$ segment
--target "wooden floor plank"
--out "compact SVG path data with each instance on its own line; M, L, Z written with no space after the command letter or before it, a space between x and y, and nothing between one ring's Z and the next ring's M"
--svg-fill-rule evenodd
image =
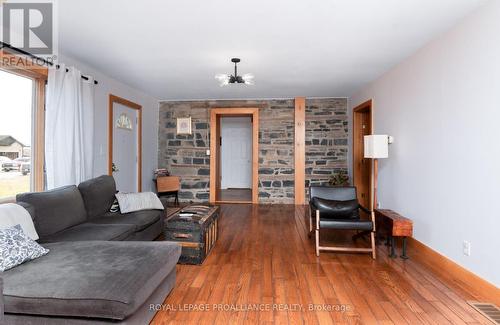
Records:
M481 296L480 292L469 290L469 286L449 278L437 275L430 267L416 259L405 260L387 258L387 247L381 245L377 247L378 259L373 261L369 254L342 254L323 252L317 258L314 251L314 238L308 236L308 208L303 206L283 205L229 205L222 205L218 241L202 266L178 265L176 287L166 299L164 309L157 313L151 324L487 324L484 318L468 305L467 301ZM367 246L367 242L363 240L352 242L350 233L322 232L321 242L326 244ZM172 309L178 305L204 305L210 306L207 311L184 311ZM229 307L226 311L217 310L216 306Z

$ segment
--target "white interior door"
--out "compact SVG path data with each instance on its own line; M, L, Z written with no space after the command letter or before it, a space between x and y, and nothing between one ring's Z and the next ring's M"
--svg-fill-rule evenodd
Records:
M252 123L250 117L225 117L221 119L221 136L222 140L221 151L221 189L234 188L252 188Z
M113 174L118 190L122 192L138 192L138 165L139 161L138 152L138 110L128 107L118 103L113 103L113 162L117 170Z

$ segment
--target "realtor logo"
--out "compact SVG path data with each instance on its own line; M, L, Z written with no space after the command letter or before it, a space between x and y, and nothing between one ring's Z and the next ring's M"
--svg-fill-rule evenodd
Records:
M40 3L3 2L1 5L2 11L2 41L12 46L33 54L42 55L49 55L54 54L54 26L53 3L48 2Z

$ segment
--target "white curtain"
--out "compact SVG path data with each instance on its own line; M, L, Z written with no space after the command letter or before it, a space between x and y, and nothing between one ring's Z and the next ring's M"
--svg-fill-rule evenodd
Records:
M50 69L48 78L47 91L47 99L45 120L45 151L47 187L49 189L66 185L78 184L83 181L93 177L93 172L94 102L94 82L90 76L88 81L83 79L80 71L73 67L68 67L61 65L59 69Z

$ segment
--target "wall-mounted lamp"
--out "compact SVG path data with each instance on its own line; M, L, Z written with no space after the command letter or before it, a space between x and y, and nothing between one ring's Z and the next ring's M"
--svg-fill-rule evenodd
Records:
M394 137L387 135L368 135L364 137L364 158L374 159L374 196L373 209L377 209L377 205L378 167L378 159L384 159L389 157L389 144L392 144L394 141Z

